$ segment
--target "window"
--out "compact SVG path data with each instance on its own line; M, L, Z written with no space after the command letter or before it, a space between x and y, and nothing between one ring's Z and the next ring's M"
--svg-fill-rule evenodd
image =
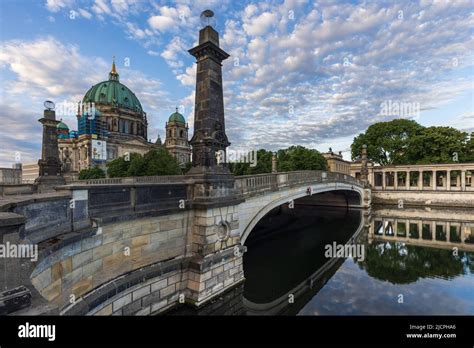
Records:
M183 138L184 137L184 133L182 129L180 132L180 137Z

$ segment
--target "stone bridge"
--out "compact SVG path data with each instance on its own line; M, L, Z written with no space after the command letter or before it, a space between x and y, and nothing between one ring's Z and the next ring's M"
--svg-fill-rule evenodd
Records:
M182 301L199 306L244 281L242 258L245 251L245 241L258 221L273 209L286 204L290 207L297 204L326 205L370 208L370 189L351 176L340 173L317 171L292 172L236 177L234 185L237 200L205 206L194 198L195 184L190 176L166 176L102 179L82 181L59 187L55 195L38 195L4 205L0 214L0 229L3 242L39 245L39 258L37 262L21 259L3 259L10 271L3 276L3 287L12 288L21 284L26 285L33 293L32 306L16 313L25 314L39 314L44 313L104 315L146 315L161 312Z

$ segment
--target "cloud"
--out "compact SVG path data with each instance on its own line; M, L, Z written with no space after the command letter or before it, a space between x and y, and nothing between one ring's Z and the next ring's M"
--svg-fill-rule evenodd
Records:
M265 12L257 16L249 18L246 20L244 20L243 28L248 35L256 36L260 36L268 32L271 27L277 23L277 14L275 13ZM249 5L247 8L251 7L251 10L245 12L249 14L254 14L254 5Z
M181 40L180 37L174 37L169 43L161 54L161 56L165 59L169 66L175 69L182 67L184 65L183 61L177 58L184 53L188 54L187 53L187 49L188 45Z
M92 7L92 11L100 15L105 14L109 14L109 16L112 12L111 7L110 8L106 0L95 0L94 4Z
M148 22L150 26L151 27L162 32L166 31L170 29L175 25L175 21L172 18L164 16L158 15L157 16L153 16L148 19Z
M71 6L74 2L74 0L47 0L46 3L46 7L49 11L54 12L58 12L63 9L66 8L71 7Z
M86 10L82 9L83 8L79 8L78 11L80 15L81 16L87 19L91 19L92 18L92 14Z

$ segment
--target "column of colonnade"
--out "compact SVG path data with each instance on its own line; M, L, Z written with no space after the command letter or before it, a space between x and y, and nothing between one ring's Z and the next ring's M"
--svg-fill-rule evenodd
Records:
M386 169L384 168L380 170L374 170L371 174L370 181L374 187L377 173L382 175L382 183L380 187L384 190L390 189L391 190L420 190L443 191L466 191L467 183L466 172L470 170L466 168L454 169L430 169L406 170ZM418 173L417 181L415 185L411 186L411 180L413 177L413 173ZM405 181L404 185L399 182L400 174L405 172ZM456 183L452 184L451 176L452 172L456 172ZM426 186L423 177L425 173L429 173L429 180ZM442 177L442 183L438 186L438 179ZM393 178L393 184L388 183L389 178ZM471 183L469 187L473 187Z

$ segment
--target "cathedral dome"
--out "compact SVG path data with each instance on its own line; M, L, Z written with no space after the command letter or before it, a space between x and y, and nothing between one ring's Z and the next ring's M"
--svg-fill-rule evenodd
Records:
M56 127L57 127L58 130L65 130L69 131L69 127L63 122L62 123L62 118L59 123L58 123Z
M116 70L115 63L113 61L112 69L109 75L109 80L100 82L89 89L82 100L83 103L89 103L114 105L131 110L135 112L144 113L140 102L134 93L125 85L119 82L119 75Z
M176 112L170 115L169 120L169 122L173 122L185 124L186 123L184 118L183 115L178 112L178 108L176 108Z

